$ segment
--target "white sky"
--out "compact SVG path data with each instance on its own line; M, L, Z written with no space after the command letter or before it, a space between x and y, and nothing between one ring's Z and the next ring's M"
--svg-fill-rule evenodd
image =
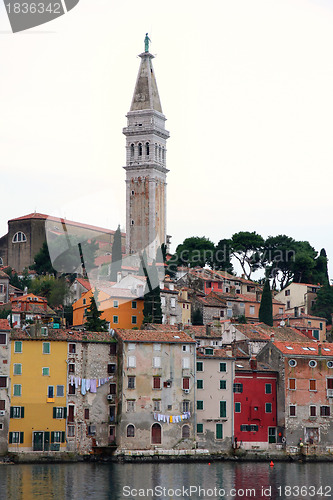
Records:
M173 236L172 250L188 236L206 236L216 242L241 230L256 231L264 236L282 234L309 241L318 251L325 246L329 258L333 259L332 209L333 123L333 3L329 0L208 0L204 3L187 0L145 1L80 0L79 4L65 16L42 26L22 33L12 34L3 6L0 1L0 164L1 204L0 235L7 233L7 220L35 211L110 228L125 224L125 140L122 131L130 105L139 64L137 56L144 48L143 40L147 30L152 41L151 52L155 54L154 65L163 110L171 136L168 142L168 193L167 232Z

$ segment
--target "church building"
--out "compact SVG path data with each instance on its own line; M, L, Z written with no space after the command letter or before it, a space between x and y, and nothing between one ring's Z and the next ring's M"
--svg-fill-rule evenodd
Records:
M128 121L127 127L122 130L126 138L126 191L126 245L128 254L141 253L145 250L149 259L154 259L159 245L167 244L166 229L166 175L168 171L166 167L166 142L170 134L165 128L166 119L162 111L152 60L154 56L149 52L149 39L147 34L145 40L145 51L139 55L141 61L130 110L126 116Z

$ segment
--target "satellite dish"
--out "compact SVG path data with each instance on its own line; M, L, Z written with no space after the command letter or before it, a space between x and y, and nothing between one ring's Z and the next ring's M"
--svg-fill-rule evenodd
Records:
M285 326L285 321L283 320L281 320L280 325L281 327Z

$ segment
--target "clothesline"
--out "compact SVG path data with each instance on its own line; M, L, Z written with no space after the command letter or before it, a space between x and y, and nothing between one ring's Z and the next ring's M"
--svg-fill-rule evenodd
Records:
M109 377L97 379L86 379L79 377L74 377L74 375L70 375L70 385L74 385L77 390L80 386L81 388L81 394L84 395L88 392L95 393L97 392L97 388L111 380L111 378Z
M180 415L172 416L161 414L155 412L154 415L154 420L156 420L160 422L168 423L177 423L187 419L191 416L190 412L184 412L184 413Z

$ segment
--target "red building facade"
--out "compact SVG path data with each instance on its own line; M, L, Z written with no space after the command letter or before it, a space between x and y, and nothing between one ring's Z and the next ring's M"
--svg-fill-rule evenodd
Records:
M277 373L272 371L267 365L258 364L254 358L249 361L242 360L236 361L234 388L234 436L235 446L247 449L268 449L270 445L274 445L280 441L277 425Z

